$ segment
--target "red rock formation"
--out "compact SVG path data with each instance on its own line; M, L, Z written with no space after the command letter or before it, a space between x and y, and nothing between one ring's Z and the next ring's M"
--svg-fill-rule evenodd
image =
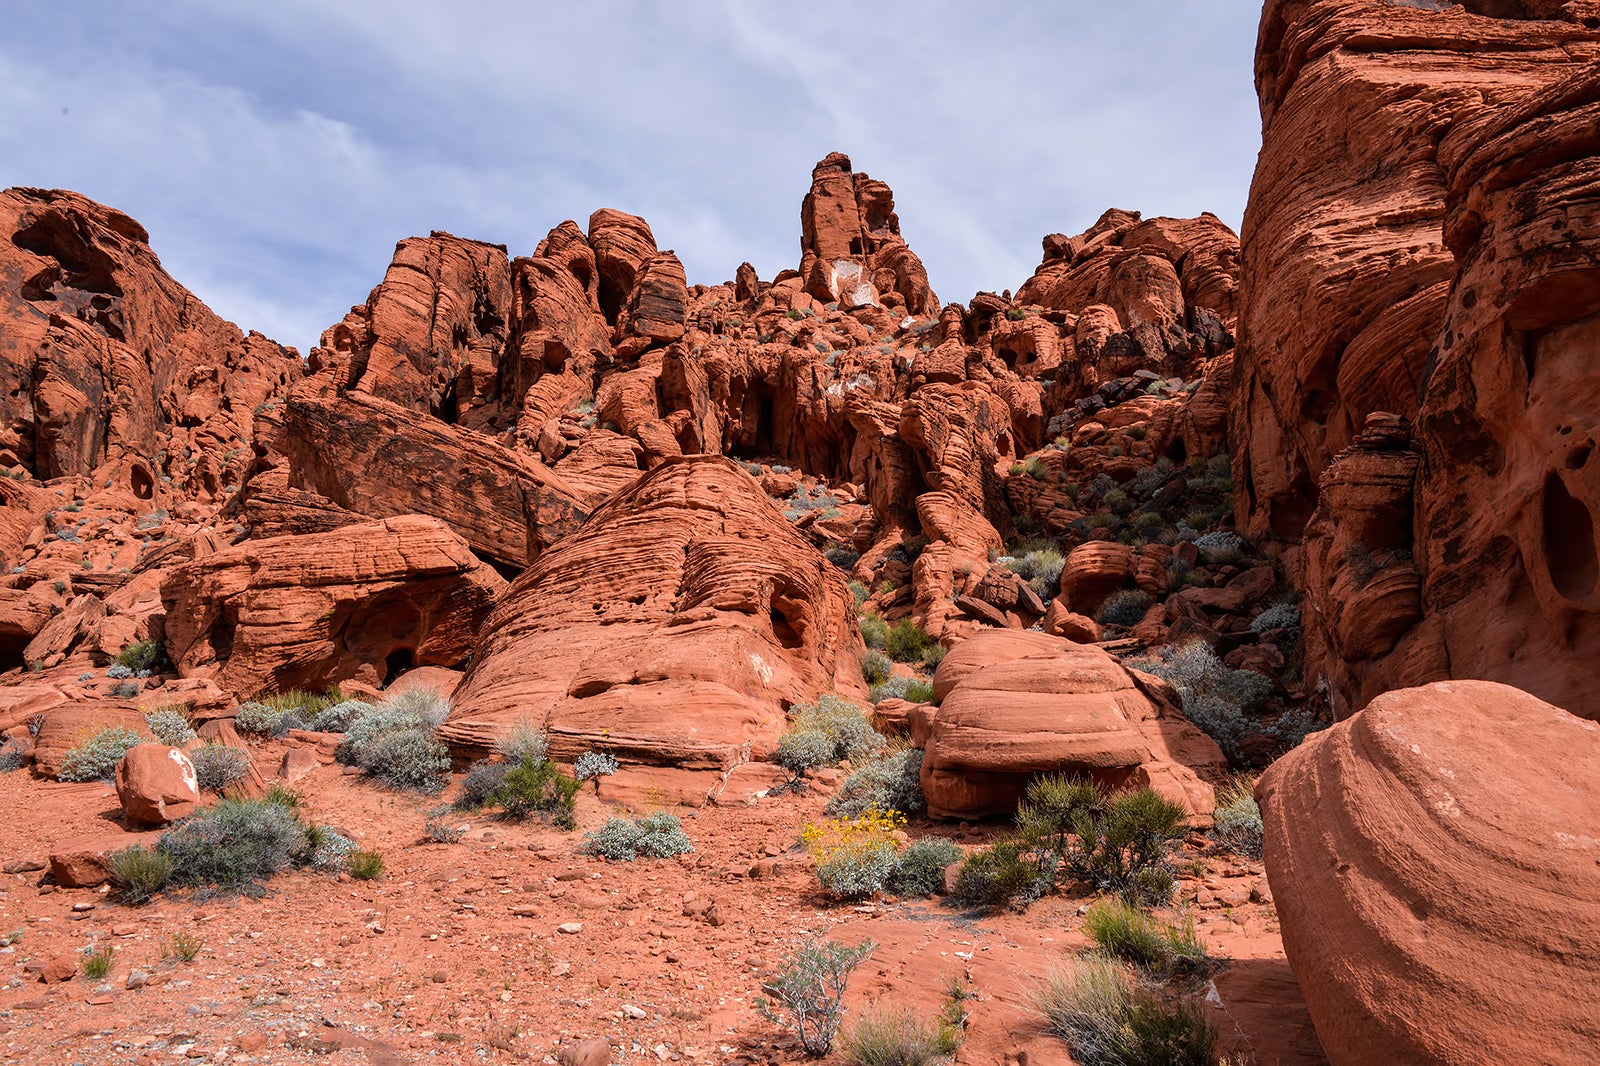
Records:
M210 677L239 696L293 689L322 691L345 679L380 687L391 675L415 665L457 666L466 658L476 631L506 583L440 521L416 515L344 527L333 532L244 542L171 570L162 586L168 654L185 677Z
M1600 40L1575 5L1476 2L1440 8L1323 1L1268 4L1256 67L1266 133L1245 224L1245 288L1234 417L1240 521L1253 532L1304 545L1300 583L1317 610L1308 613L1307 675L1326 677L1336 709L1347 714L1381 691L1446 677L1473 676L1508 682L1583 714L1599 714L1587 678L1600 647L1600 547L1593 518L1600 509L1600 465L1589 461L1600 434L1594 378L1582 356L1600 321L1600 279L1590 259L1600 236L1600 155L1591 132L1600 86L1592 71ZM1393 415L1410 420L1414 441Z
M1265 829L1266 863L1287 953L1332 1063L1534 1062L1577 1065L1592 1062L1600 1033L1600 844L1592 832L1600 800L1600 728L1517 690L1490 682L1444 682L1378 696L1362 712L1305 742L1274 765L1257 785Z
M972 818L1013 812L1031 778L1041 773L1082 773L1110 787L1150 786L1191 812L1199 823L1208 823L1215 803L1210 783L1226 773L1226 761L1217 745L1188 722L1176 708L1154 700L1137 679L1101 649L1031 632L987 631L963 640L946 656L935 674L934 695L940 706L930 713L921 781L931 817Z
M651 776L651 786L701 801L733 767L769 752L784 729L786 709L830 690L861 694L853 601L841 574L792 529L746 472L725 458L707 456L667 461L596 511L580 532L548 551L514 584L486 624L441 736L462 756L486 755L496 739L524 719L548 729L556 757L570 759L593 747L610 751L629 764L689 771Z
M141 743L130 749L116 767L115 784L125 819L134 824L160 825L176 821L195 811L201 801L195 768L182 750L160 743Z
M895 305L912 315L936 315L940 309L921 262L902 239L891 190L884 183L853 172L849 157L835 151L819 162L813 170L812 185L802 205L802 258L800 268L806 291L817 300L850 308L879 303L883 296L893 292Z
M43 479L76 474L90 475L97 488L109 480L151 506L188 495L210 499L239 478L247 463L253 408L283 390L300 372L294 353L254 333L246 336L211 312L163 270L142 227L126 215L66 191L17 188L0 193L0 353L0 465L21 466Z

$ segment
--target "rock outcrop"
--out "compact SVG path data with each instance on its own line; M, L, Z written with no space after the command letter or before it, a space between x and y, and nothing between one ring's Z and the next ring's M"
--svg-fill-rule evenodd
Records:
M940 307L921 263L902 238L891 189L884 183L853 171L849 157L835 151L819 162L813 170L811 188L803 201L800 274L808 294L825 303L836 302L845 309L878 304L887 296L891 305L911 315L936 315Z
M1332 1063L1536 1062L1574 1065L1591 1062L1600 1038L1600 840L1593 831L1600 806L1600 727L1506 685L1454 680L1380 695L1355 716L1310 739L1275 764L1256 787L1265 825L1265 859L1287 953Z
M705 456L667 461L596 511L580 531L549 550L513 584L485 625L441 736L463 758L488 755L496 739L524 720L549 730L553 755L568 760L592 748L612 752L627 765L666 768L684 773L654 775L651 786L701 801L727 771L770 752L786 726L786 710L829 690L862 693L853 602L843 576L785 521L753 479L727 458Z
M158 743L142 743L131 748L117 765L115 779L117 793L126 820L133 824L162 825L176 821L195 811L201 801L195 767L181 749Z
M1245 259L1233 423L1240 526L1284 543L1306 597L1306 675L1326 679L1336 711L1346 715L1382 691L1467 674L1513 684L1581 714L1598 714L1587 679L1600 648L1600 465L1590 460L1600 436L1595 378L1586 356L1600 322L1600 280L1592 261L1600 239L1600 151L1593 138L1600 36L1587 5L1483 0L1451 5L1273 1L1264 12L1256 66L1265 136L1244 226Z
M1226 774L1226 761L1217 745L1192 725L1153 685L1142 682L1102 649L1032 632L986 631L960 642L944 659L935 674L934 695L939 707L925 710L916 731L923 741L922 784L931 817L965 819L1013 813L1031 777L1048 773L1082 774L1110 788L1149 786L1185 807L1199 824L1208 824L1215 803L1211 783Z
M162 585L168 653L184 677L212 677L218 685L241 696L294 689L320 692L345 679L377 687L413 665L460 666L505 581L440 521L415 514L348 526L327 533L249 541L200 557L171 571Z

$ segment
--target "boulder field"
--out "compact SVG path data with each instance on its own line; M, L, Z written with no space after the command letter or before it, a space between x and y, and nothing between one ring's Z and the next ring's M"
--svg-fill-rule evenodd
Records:
M783 737L842 702L870 712L917 813L895 844L937 835L966 856L1003 837L1031 782L1057 772L1159 793L1187 818L1172 842L1178 901L1225 965L1198 982L1222 1052L1259 1063L1591 1062L1600 1039L1600 732L1600 459L1600 269L1600 9L1590 0L1266 0L1254 64L1264 136L1240 239L1214 214L1179 220L1110 208L1081 233L1044 236L1039 265L1013 288L941 304L886 184L834 151L812 170L793 268L700 284L642 217L604 207L519 248L434 232L401 240L378 283L304 355L220 319L164 270L136 220L74 192L14 187L0 196L0 798L18 814L0 856L1 1047L20 1055L44 1033L109 1039L126 1058L363 1051L374 1061L502 1052L550 1061L791 1061L800 1051L749 1007L796 938L827 931L882 947L852 987L852 1009L903 995L929 1014L974 980L962 1063L1065 1062L1025 989L1088 942L1083 916L1095 895L1051 888L1033 908L973 918L886 894L845 908L821 889L807 848L862 760L804 765ZM283 896L223 907L167 896L137 924L112 901L113 855L229 794L256 798L293 786L309 831L291 861L314 867L331 841L384 855L387 881L284 879ZM696 851L638 866L586 854L568 833L393 789L501 789L532 729L562 772L588 767L571 822L593 832L619 811L678 810ZM204 1000L160 941L196 930L251 996ZM346 732L364 702L385 702L405 764L376 774ZM83 933L147 952L136 975L78 989ZM1265 857L1252 857L1247 779L1255 774Z

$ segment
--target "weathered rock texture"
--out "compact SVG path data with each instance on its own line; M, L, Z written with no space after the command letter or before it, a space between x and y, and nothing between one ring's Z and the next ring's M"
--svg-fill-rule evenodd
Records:
M345 679L377 686L402 671L416 665L459 666L471 649L473 637L506 581L475 557L466 544L441 522L420 515L347 526L329 533L249 541L199 558L170 572L162 587L168 651L183 675L209 677L238 695L294 689L321 691Z
M883 296L893 294L892 304L913 315L935 315L939 307L920 260L903 241L891 191L885 183L853 171L849 157L833 152L814 167L811 188L802 204L802 257L800 272L807 293L816 299L850 308L879 303Z
M1013 813L1031 777L1047 773L1083 774L1111 788L1151 786L1207 824L1215 804L1210 780L1219 780L1227 765L1221 751L1152 686L1146 685L1103 650L1038 633L987 631L962 641L944 658L935 675L934 695L939 707L925 711L918 733L925 733L922 783L931 817L970 818Z
M773 507L756 482L734 463L719 457L695 457L664 464L599 509L577 534L561 542L516 581L487 623L441 736L461 755L482 756L518 722L528 721L548 729L554 755L569 760L592 748L610 751L628 763L696 772L687 777L662 776L660 787L704 795L727 770L770 751L785 727L787 709L827 691L862 692L852 599L843 578Z
M1591 1063L1600 1039L1600 844L1594 825L1600 806L1600 727L1504 685L1454 680L1380 695L1356 716L1309 740L1275 764L1257 785L1265 829L1266 865L1288 955L1330 1060L1336 1064L1509 1062Z
M1245 258L1234 408L1239 519L1252 533L1303 546L1307 676L1326 678L1336 710L1347 714L1381 691L1447 677L1476 676L1511 683L1584 715L1600 714L1588 679L1600 647L1600 465L1590 460L1600 436L1600 386L1587 355L1600 328L1600 149L1592 132L1600 101L1600 38L1591 4L1488 0L1446 5L1274 0L1264 12L1257 63L1265 136L1244 227Z
M253 332L247 336L215 315L163 270L142 227L128 216L73 193L19 188L0 193L0 400L0 465L21 467L42 479L85 474L99 487L107 481L154 507L176 498L216 496L226 484L236 484L247 463L253 408L282 390L301 372L294 353Z
M136 824L166 824L187 816L199 806L201 799L195 768L182 750L159 743L143 743L131 748L117 766L115 776L117 794L126 820Z

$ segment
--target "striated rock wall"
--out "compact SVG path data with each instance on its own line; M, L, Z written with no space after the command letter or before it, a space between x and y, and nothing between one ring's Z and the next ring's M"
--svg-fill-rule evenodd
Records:
M1585 359L1600 321L1600 279L1591 260L1600 238L1600 148L1594 140L1600 37L1583 5L1484 0L1463 5L1275 0L1264 11L1257 64L1265 137L1244 225L1243 295L1233 401L1234 462L1240 527L1288 545L1305 597L1307 676L1324 680L1337 713L1349 714L1381 691L1447 677L1480 677L1511 683L1582 714L1600 715L1586 679L1600 645L1600 467L1588 458L1600 436L1595 378Z

